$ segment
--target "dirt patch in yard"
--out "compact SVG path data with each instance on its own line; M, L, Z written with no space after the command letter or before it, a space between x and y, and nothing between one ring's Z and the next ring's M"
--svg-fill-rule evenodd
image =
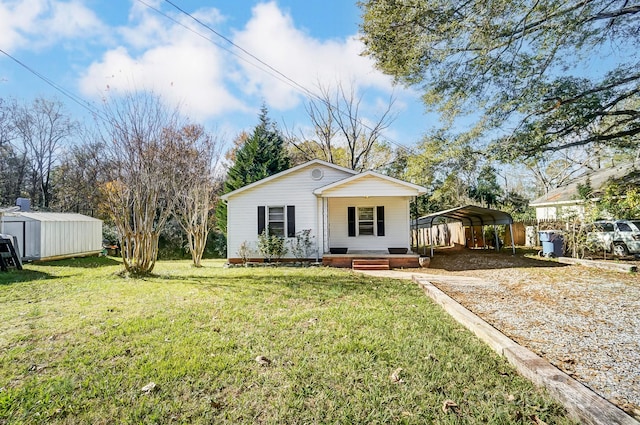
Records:
M640 419L640 310L640 276L636 273L622 273L529 258L521 251L514 255L482 250L436 252L429 269L413 270L432 275L473 277L482 279L430 279L436 286L517 342L544 357L557 367L619 406L633 416Z

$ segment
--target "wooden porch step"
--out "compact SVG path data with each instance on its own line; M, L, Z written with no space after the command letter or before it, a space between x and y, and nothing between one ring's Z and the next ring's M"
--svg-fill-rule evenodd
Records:
M352 259L352 270L389 270L390 268L389 259Z

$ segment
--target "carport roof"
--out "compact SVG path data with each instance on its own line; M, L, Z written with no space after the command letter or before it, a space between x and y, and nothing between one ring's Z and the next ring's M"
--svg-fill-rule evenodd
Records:
M448 218L454 220L461 221L466 226L476 226L493 225L512 224L513 220L510 214L497 210L470 205L459 207L434 213L420 217L417 221L417 227L422 228L431 227L436 219L441 218Z

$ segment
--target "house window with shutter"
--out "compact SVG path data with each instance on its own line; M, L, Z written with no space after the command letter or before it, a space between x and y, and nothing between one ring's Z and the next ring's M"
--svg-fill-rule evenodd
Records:
M280 237L295 237L295 206L258 206L258 234L261 234L266 228L270 235L274 235Z
M268 220L267 225L268 233L275 236L284 237L285 233L285 218L284 207L268 207Z
M384 206L378 206L376 207L348 207L348 236L352 237L359 236L385 236Z
M358 235L375 235L374 230L374 222L375 224L374 215L374 207L358 207Z

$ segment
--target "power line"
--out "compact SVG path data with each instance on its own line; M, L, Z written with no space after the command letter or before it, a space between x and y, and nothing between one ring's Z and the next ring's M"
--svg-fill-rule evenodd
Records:
M329 103L329 101L321 97L285 74L236 43L213 28L174 3L172 0L164 0L181 13L185 15L235 48L267 68L266 70L243 58L239 55L221 46L213 41L165 14L156 8L152 7L142 0L137 0L141 3L176 23L208 40L219 47L248 63L250 63L268 74L275 77L279 80L285 82L289 85L301 91L306 95L323 103ZM409 153L415 153L412 149L395 141L389 137L383 136L385 140ZM352 116L340 108L335 108L341 115L346 115L349 119L354 120ZM373 129L359 119L354 119L361 125L368 130L373 131Z
M201 38L211 43L221 49L236 57L240 60L268 74L282 82L296 88L291 82L283 78L260 67L256 63L252 62L228 48L179 21L166 13L143 0L138 0L138 2L174 23ZM220 37L222 37L225 41L230 42L230 41L222 35L193 16L189 15L193 19ZM172 4L176 8L183 13L188 14Z
M89 102L88 102L61 86L28 65L0 48L0 52L37 77L56 90L94 115L104 120L104 118L99 110L92 107Z
M245 54L279 76L283 78L293 86L301 90L308 95L316 97L318 96L309 90L277 69L250 52L237 44L216 30L212 27L183 9L170 0L164 0L169 4L182 13L193 20L197 23ZM264 69L258 68L264 71ZM274 74L269 73L270 75Z
M305 87L266 62L234 42L213 28L184 10L170 0L164 0L169 4L205 28L260 64L262 67L218 43L161 11L155 7L142 0L137 0L142 4L187 30L193 33L243 61L255 67L282 82L303 93L309 97L331 106L330 102ZM92 107L90 103L73 93L63 87L17 58L0 48L0 52L59 92L63 95L91 113L105 121L105 119L100 111ZM354 119L351 115L340 108L332 108L337 110L342 114L355 121L369 130L374 130L359 119ZM414 153L412 149L395 141L388 137L382 135L383 139L410 153Z

